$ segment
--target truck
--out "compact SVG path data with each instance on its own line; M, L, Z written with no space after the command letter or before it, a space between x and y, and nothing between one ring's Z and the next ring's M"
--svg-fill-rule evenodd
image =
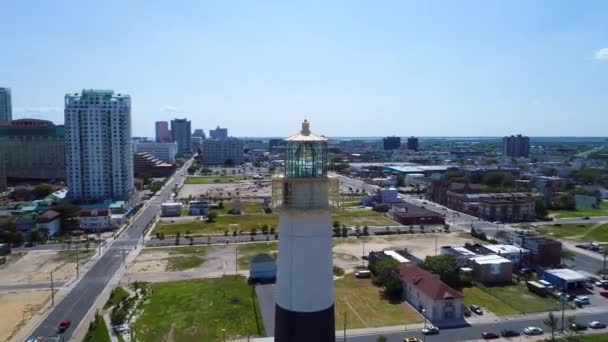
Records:
M532 292L542 296L546 296L549 292L549 289L544 285L534 281L527 281L526 284L528 289Z

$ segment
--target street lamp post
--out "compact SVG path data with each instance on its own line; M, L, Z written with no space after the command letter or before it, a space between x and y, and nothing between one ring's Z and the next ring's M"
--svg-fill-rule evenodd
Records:
M426 340L426 335L427 321L425 313L426 313L426 309L423 308L421 311L423 316L424 321L423 336L423 342L427 341Z
M226 330L224 327L222 330L223 342L227 341L226 340Z

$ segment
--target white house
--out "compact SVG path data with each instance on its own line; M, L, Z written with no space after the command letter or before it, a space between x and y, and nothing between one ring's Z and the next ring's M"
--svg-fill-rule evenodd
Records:
M36 228L38 231L46 233L48 236L52 236L60 232L60 224L61 218L59 213L53 210L49 210L37 217L36 222Z
M79 215L79 225L80 229L94 231L112 229L111 217L109 209L81 209Z
M409 303L429 320L435 322L449 320L462 320L464 315L464 299L463 295L440 280L438 276L431 273L413 264L402 264L399 269L399 276L401 280L403 288L403 299Z

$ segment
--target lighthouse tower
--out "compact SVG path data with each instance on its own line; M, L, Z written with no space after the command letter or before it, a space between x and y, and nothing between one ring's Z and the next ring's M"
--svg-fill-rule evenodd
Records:
M338 205L338 180L327 175L328 157L326 138L310 133L309 123L305 120L299 133L286 139L285 175L273 178L273 205L280 215L278 266L276 290L275 335L275 342L322 342L335 341L331 212L331 208Z

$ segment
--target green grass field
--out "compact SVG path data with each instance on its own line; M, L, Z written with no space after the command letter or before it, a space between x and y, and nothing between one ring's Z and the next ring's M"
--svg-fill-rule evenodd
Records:
M166 252L172 256L168 258L167 271L178 271L190 269L198 267L205 261L204 257L209 249L213 247L201 246L185 246L181 247L155 248L144 249L144 253L157 251Z
M244 269L249 267L249 260L252 256L263 253L271 254L271 256L273 251L278 251L278 244L275 242L266 242L262 243L258 243L242 244L237 245L238 252L238 256L239 268Z
M110 297L104 306L104 309L107 309L113 306L114 306L118 305L121 301L129 297L130 296L128 291L121 287L117 287L113 289L113 290Z
M603 224L601 225L596 227L592 229L584 235L584 240L588 241L607 242L608 242L608 224Z
M379 213L369 210L358 210L356 211L340 211L333 213L332 220L336 220L340 222L341 225L353 226L357 225L364 226L389 226L398 225L398 223Z
M235 230L249 231L253 228L257 228L259 233L261 228L265 224L271 227L278 227L278 215L274 214L261 214L257 215L234 215L218 216L215 222L209 223L203 220L198 220L180 221L173 223L160 221L156 226L154 233L164 233L167 235L175 235L178 231L183 235L188 229L193 234L203 234L222 233L226 230L232 231Z
M84 342L112 342L103 316L99 315L96 318L94 326L91 328L90 327L83 341Z
M519 284L515 285L497 286L493 286L483 287L482 290L512 307L515 310L520 313L529 313L556 310L560 308L558 301L550 297L541 297L529 291L524 285Z
M518 314L518 311L512 307L508 304L486 292L476 287L468 287L461 289L464 296L464 302L467 307L474 304L484 307L491 311L498 316L502 316Z
M346 312L346 325L347 329L410 324L422 322L422 317L409 306L399 301L392 303L382 297L381 289L372 284L371 279L357 279L351 273L335 281L334 285L335 297L335 308L336 328L344 328L344 317Z
M604 333L600 334L596 334L582 335L576 336L576 341L581 342L608 342L608 333ZM561 339L558 341L568 341L565 339Z
M258 214L262 213L263 204L259 202L241 202L241 209L243 213L250 214ZM223 209L212 209L219 214L228 214L230 210L232 210L234 206L234 202L223 202Z
M224 176L190 176L186 178L185 184L208 184L227 183L244 180L244 176L238 175L226 175Z
M596 224L562 224L559 226L551 225L547 225L540 227L537 231L542 234L548 236L556 238L564 238L576 236L580 235L584 235Z
M201 341L220 341L222 337L222 329L226 329L226 338L230 340L264 335L264 330L257 302L253 288L248 285L245 278L229 276L215 279L195 280L161 283L155 283L151 285L152 289L150 299L143 304L143 312L133 326L138 340L145 341L171 341L178 342Z
M183 236L188 229L193 234L211 234L224 233L227 229L231 232L235 230L249 231L255 227L261 234L261 227L265 225L273 227L278 231L279 221L279 216L276 214L251 214L249 215L224 215L218 216L215 222L209 223L204 220L198 220L178 221L173 223L165 221L160 221L156 226L154 233L165 233L167 236L174 235L179 231ZM353 226L357 225L364 226L389 226L397 225L399 224L379 213L368 210L362 210L360 211L341 211L337 212L332 215L332 220L338 220L341 225ZM250 210L256 207L252 205Z
M549 214L553 214L557 218L568 218L577 217L608 216L608 201L603 201L598 208L588 209L580 208L574 211L564 210L553 211L549 211Z

